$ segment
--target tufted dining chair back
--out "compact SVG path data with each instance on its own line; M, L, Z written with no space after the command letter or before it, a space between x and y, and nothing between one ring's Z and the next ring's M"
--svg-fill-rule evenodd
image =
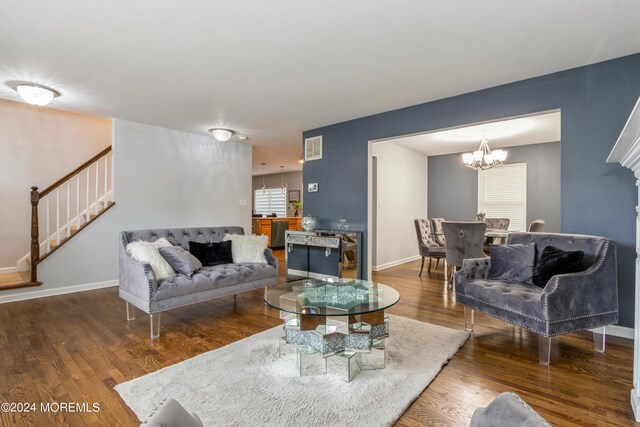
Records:
M444 221L442 225L446 241L446 261L449 266L461 267L464 259L487 257L482 250L484 236L487 226L484 222L456 222Z

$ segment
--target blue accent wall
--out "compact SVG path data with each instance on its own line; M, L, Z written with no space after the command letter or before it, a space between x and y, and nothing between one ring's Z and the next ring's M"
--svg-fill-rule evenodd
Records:
M323 135L323 160L305 162L303 174L304 190L304 214L318 217L320 228L331 228L339 218L347 218L356 229L364 232L363 249L367 244L367 212L368 142L374 140L556 109L561 109L561 232L607 236L617 242L620 312L620 325L632 327L634 315L635 211L637 196L633 173L617 164L606 164L606 159L640 94L640 54L604 62L375 115L303 132L303 138ZM319 192L306 193L306 184L312 182L319 183ZM367 262L365 250L363 262Z
M527 163L527 210L526 225L536 219L545 219L545 232L561 232L561 142L553 142L512 147L508 147L508 157L506 163ZM468 168L462 163L460 154L428 156L428 217L467 221L474 220L478 204L478 172Z

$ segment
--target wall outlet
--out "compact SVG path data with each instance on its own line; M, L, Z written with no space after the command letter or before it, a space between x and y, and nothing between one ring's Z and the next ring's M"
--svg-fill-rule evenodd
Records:
M240 199L239 202L239 206L242 207L246 207L248 203L249 202L245 199Z

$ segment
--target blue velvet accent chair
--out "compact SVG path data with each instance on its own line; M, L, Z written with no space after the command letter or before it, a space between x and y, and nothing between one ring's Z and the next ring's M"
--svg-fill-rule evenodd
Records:
M603 237L567 234L522 232L510 234L506 244L534 244L537 260L545 247L552 246L565 251L583 250L580 272L553 275L544 288L528 283L487 279L492 264L490 258L465 259L461 270L455 274L456 302L465 306L465 328L473 330L473 314L476 310L539 334L539 356L541 365L549 365L551 337L576 331L600 328L594 332L595 351L605 352L605 326L618 323L618 292L616 251L615 242Z
M414 219L417 236L419 253L422 259L419 275L420 277L422 275L425 258L429 258L428 265L428 272L431 271L432 258L436 260L436 268L437 268L439 260L445 258L445 248L436 242L430 219Z

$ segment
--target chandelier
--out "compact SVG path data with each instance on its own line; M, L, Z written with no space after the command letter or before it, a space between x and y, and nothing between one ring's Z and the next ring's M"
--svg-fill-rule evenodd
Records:
M487 135L483 134L481 138L479 149L471 153L466 153L462 154L462 158L465 165L466 166L475 170L485 170L503 164L507 157L507 153L505 150L499 149L493 151L489 148Z

